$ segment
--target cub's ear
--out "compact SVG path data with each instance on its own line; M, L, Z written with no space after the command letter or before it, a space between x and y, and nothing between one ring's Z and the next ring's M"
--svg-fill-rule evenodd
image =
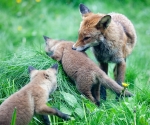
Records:
M47 44L50 39L49 37L45 36L43 36L44 39L46 43Z
M80 4L79 6L80 12L84 18L85 14L87 14L91 12L84 4Z
M34 70L36 70L34 67L30 66L28 68L28 72L30 73Z
M107 16L102 17L100 21L97 23L96 28L99 29L101 28L106 29L109 25L111 21L111 16L109 15L105 15Z
M58 64L57 63L52 66L50 67L57 70L58 68Z

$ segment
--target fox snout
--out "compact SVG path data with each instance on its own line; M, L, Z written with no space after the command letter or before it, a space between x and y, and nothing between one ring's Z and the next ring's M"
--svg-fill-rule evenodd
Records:
M90 48L89 44L88 44L81 46L75 47L75 43L72 48L74 50L76 50L80 52L84 52L85 51L89 48Z
M85 51L85 50L87 47L86 43L85 45L84 42L80 41L77 41L72 47L73 50L81 51Z
M77 50L77 43L73 44L72 48L73 50Z
M76 42L73 46L72 49L75 50L82 52L85 51L91 47L99 45L99 42L97 41L93 41L95 42L91 42L83 45L78 45ZM76 46L76 44L77 44L77 45Z
M73 45L72 50L76 50L76 49Z

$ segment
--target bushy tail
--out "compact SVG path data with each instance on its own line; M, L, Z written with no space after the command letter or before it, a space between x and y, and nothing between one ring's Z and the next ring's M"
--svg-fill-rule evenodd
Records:
M121 95L122 94L128 97L133 96L133 94L126 90L124 92L124 88L118 84L117 85L117 81L116 83L113 79L109 78L106 74L103 74L103 78L102 75L100 78L99 76L99 81L101 84L102 85L111 90L112 91L113 91L117 94Z

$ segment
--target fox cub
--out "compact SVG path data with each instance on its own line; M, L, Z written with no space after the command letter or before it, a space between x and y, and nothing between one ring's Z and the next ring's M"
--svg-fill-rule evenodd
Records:
M72 49L79 51L84 51L88 49L90 47L92 47L96 58L100 64L101 69L107 74L108 72L108 63L115 63L114 74L115 79L119 85L122 85L123 80L124 81L126 65L126 60L127 56L131 53L136 43L136 33L133 25L129 19L123 15L118 13L100 14L102 13L95 14L90 11L85 5L81 4L80 5L80 11L83 19L80 25L78 38L77 42L73 45ZM104 90L102 94L104 98L105 100L106 98L106 93L105 88L103 88Z
M59 117L65 119L63 120L68 120L70 116L61 112L57 109L48 107L46 104L48 98L50 93L54 92L57 86L57 78L56 80L57 69L58 65L56 64L50 68L46 70L37 70L32 67L29 67L28 69L30 73L30 83L26 85L21 89L17 92L12 95L7 99L0 105L0 125L10 125L11 123L12 116L15 106L16 108L17 113L16 118L16 125L28 125L34 114L34 112L40 114L48 114L55 115Z
M58 61L61 61L63 68L67 75L74 81L75 81L77 89L86 97L93 102L98 106L100 105L100 86L102 85L108 88L116 93L121 94L123 89L124 88L119 85L113 80L106 75L94 62L90 60L84 52L80 52L72 50L72 47L74 43L72 42L54 40L47 37L44 37L44 38L46 42L46 46L45 51L46 49L47 54ZM131 96L133 94L129 93L131 92L125 91L125 95L127 96Z

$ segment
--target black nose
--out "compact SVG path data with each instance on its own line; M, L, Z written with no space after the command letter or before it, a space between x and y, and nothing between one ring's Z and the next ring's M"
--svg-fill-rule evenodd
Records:
M72 47L72 50L76 50L76 48Z

